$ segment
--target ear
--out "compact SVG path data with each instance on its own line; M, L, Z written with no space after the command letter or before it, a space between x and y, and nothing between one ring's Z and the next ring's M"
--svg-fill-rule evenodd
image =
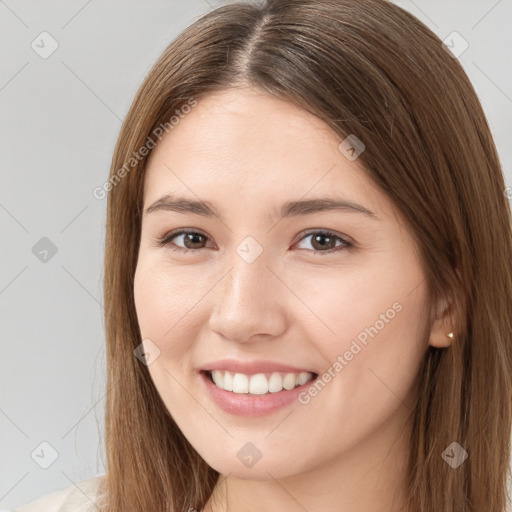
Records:
M445 348L449 347L455 338L456 334L453 327L455 324L453 316L453 303L444 299L441 300L436 309L436 313L431 330L429 340L429 345L438 348ZM453 333L453 337L448 336L449 333Z
M452 296L442 297L436 305L431 325L432 325L429 338L429 345L438 348L446 348L450 346L457 337L457 332L455 332L456 320L455 302ZM457 268L457 273L460 278L460 274Z

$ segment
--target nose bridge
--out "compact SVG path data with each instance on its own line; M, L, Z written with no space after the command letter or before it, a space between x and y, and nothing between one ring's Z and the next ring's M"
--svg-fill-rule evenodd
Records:
M231 260L230 272L226 275L223 285L222 302L220 302L228 315L230 311L234 314L241 308L249 307L252 311L258 306L261 299L268 295L269 288L275 284L269 278L272 274L267 266L267 259L261 255L253 261L247 260L236 253Z
M239 341L245 340L257 333L276 335L283 326L284 315L279 306L279 281L268 267L267 256L262 252L256 257L247 257L251 249L240 254L238 250L228 262L229 270L219 285L218 292L215 296L215 301L210 322L211 328L229 338Z

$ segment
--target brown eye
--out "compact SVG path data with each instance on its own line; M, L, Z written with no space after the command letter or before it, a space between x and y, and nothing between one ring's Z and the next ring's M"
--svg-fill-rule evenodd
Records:
M320 234L315 234L317 235L312 235L311 244L313 248L318 249L330 249L336 247L336 238L328 235Z
M165 235L165 236L158 240L156 244L160 247L167 246L173 250L180 251L187 251L192 252L197 249L201 249L205 247L204 244L208 238L200 232L180 230L182 231L173 232ZM173 242L177 238L178 243ZM179 237L181 237L181 242L179 241Z
M206 248L208 237L202 233L195 231L179 230L165 235L156 241L156 245L160 247L166 246L175 251L192 253L196 250ZM355 245L350 241L330 231L317 230L306 233L301 233L302 237L298 243L308 238L311 238L310 247L305 249L316 254L331 254L340 250L351 248ZM181 242L178 241L181 236ZM175 238L178 242L174 242Z
M307 238L311 238L309 245L313 250L313 252L324 255L339 251L340 250L349 248L354 246L354 244L348 240L330 231L316 230L318 231L311 231L300 239L300 243ZM304 235L304 233L300 234Z
M184 236L183 240L185 247L189 248L190 249L194 249L201 248L201 243L203 242L200 240L205 238L199 233L186 233L182 235Z

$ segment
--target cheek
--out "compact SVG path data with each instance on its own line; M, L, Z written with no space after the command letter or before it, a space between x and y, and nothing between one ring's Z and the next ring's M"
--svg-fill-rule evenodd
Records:
M187 311L191 310L194 304L201 295L201 279L194 279L195 286L191 286L191 281L184 278L180 269L169 269L165 266L148 258L146 261L139 262L134 279L134 298L137 315L141 329L149 328L161 337L180 321L186 317Z
M189 282L185 279L180 279L179 271L169 271L157 264L146 263L142 262L138 265L134 279L134 302L142 339L150 338L159 348L164 360L170 360L178 357L187 350L189 340L193 338L191 321L197 311L194 306L204 293L200 288L201 279L197 280L198 285L191 287Z
M185 410L190 406L189 395L183 392L183 385L188 388L190 384L185 379L192 363L190 350L192 341L197 337L191 320L197 311L193 306L198 301L201 291L197 288L192 288L184 283L186 279L180 278L180 273L163 268L158 262L139 261L134 278L134 302L142 340L148 339L158 347L159 355L147 368L157 390L169 411L173 413Z
M390 388L401 397L407 394L419 370L419 366L427 348L423 335L426 319L426 285L420 268L415 266L406 269L390 266L372 271L367 267L365 272L340 272L337 277L332 273L315 276L313 289L309 280L303 282L295 290L309 308L303 311L301 323L308 331L308 338L315 341L317 347L322 353L327 371L335 375L344 375L341 379L333 379L340 384L340 390L350 391L353 400L358 401L374 400L376 395L390 395ZM348 396L337 403L349 403ZM349 380L349 385L341 383Z

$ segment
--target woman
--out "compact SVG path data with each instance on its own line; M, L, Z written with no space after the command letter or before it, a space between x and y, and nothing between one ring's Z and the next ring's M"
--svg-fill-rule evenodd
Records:
M86 482L93 487L81 499L84 510L124 511L225 511L300 510L505 512L511 418L512 324L511 219L500 162L481 105L462 67L429 29L401 8L381 0L269 0L261 4L238 3L219 8L193 23L166 49L142 84L123 124L104 191L108 196L105 272L105 316L109 375L106 415L107 475ZM68 511L77 509L68 489L54 494Z

